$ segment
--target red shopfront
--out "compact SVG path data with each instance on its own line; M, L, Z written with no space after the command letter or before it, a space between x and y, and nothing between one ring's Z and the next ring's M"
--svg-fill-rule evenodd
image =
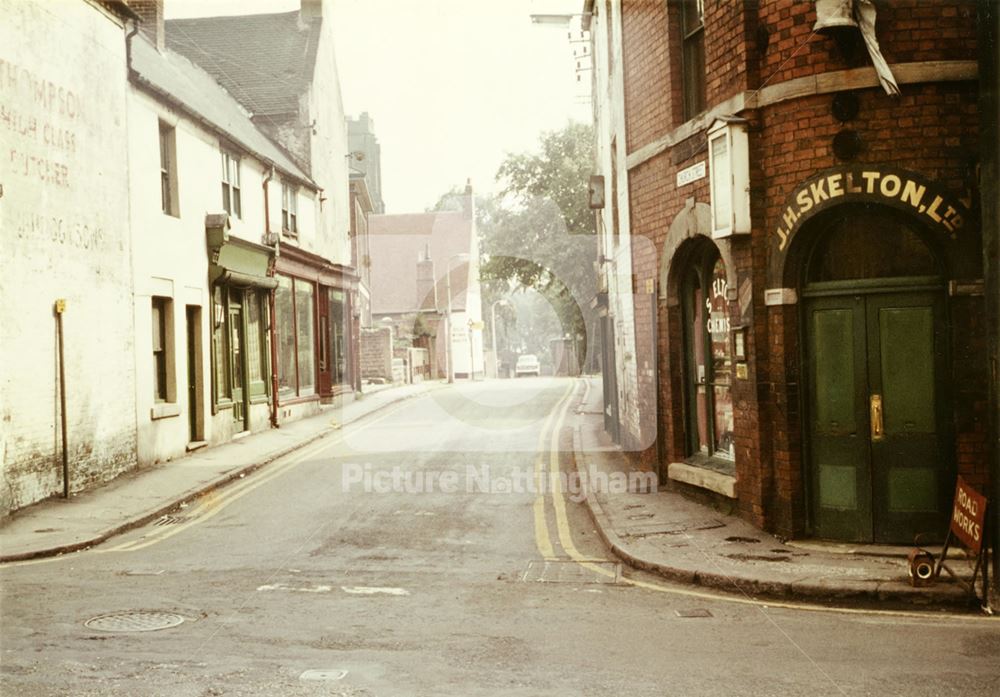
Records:
M357 304L357 276L351 268L330 262L322 257L289 245L282 245L276 265L277 286L275 290L273 334L276 406L281 407L310 402L330 403L354 393L358 386L358 331L355 317Z

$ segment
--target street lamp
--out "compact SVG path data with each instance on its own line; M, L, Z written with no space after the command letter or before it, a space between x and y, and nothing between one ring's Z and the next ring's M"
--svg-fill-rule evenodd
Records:
M454 375L453 352L452 345L453 341L452 332L452 297L450 284L451 268L451 261L458 258L469 258L469 253L460 253L449 257L446 268L446 294L447 298L446 321L447 330L446 339L446 358L447 380L449 384L454 384Z
M509 305L509 301L504 297L493 302L490 307L491 319L492 354L493 355L494 371L494 377L499 378L498 364L499 364L497 351L496 332L495 310L497 305L503 303Z

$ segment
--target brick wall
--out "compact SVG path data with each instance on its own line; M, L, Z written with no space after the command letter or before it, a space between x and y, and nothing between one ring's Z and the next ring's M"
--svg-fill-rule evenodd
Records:
M383 380L391 382L393 377L392 368L393 355L392 334L391 328L384 327L382 328L365 328L361 329L360 352L361 374L363 380Z
M965 196L978 146L976 87L971 81L901 84L902 96L890 99L880 88L857 89L859 108L857 118L843 125L831 113L832 94L797 97L741 114L751 120L751 236L718 244L746 301L732 300L729 313L748 327L748 380L737 380L733 386L738 506L741 516L787 537L806 530L798 305L765 306L771 231L778 225L787 198L802 181L819 171L839 164L832 151L832 137L843 128L855 129L865 145L856 163L898 167L918 172L959 198ZM652 251L637 251L634 258L636 373L643 443L651 433L656 442L640 454L646 463L663 465L686 457L683 393L683 347L673 259L664 259L664 244L670 225L690 200L709 204L708 177L678 188L676 172L706 158L704 130L630 169L628 190L631 234L655 241ZM867 52L853 53L825 34L813 34L815 3L784 0L747 0L743 2L706 3L707 96L709 108L739 92L826 72L871 65ZM674 132L682 123L677 7L652 0L623 0L623 54L625 107L629 154ZM880 3L876 30L888 63L975 60L975 2L900 0L891 4ZM960 472L972 481L985 484L987 443L985 433L986 385L981 298L971 297L949 301L954 394L955 459ZM971 236L957 277L976 276L974 223L964 233ZM646 295L647 279L655 279L655 295Z

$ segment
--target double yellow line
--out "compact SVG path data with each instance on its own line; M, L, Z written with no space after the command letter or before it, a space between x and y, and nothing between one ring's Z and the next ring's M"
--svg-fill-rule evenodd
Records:
M931 617L942 619L939 614L917 612L830 607L807 603L759 601L749 596L727 595L675 587L621 576L598 562L608 563L609 559L595 559L581 553L574 544L566 511L566 505L559 479L559 439L567 412L578 383L574 382L554 407L543 424L538 440L539 452L535 464L535 476L537 496L534 502L534 513L536 545L543 559L551 561L566 557L598 575L617 579L621 584L661 593L753 606L765 612L774 608L854 615L920 618L925 620ZM557 557L550 537L546 515L546 490L541 485L548 470L551 497L559 543L565 553L565 557ZM978 616L955 616L951 618L972 621L995 621L990 618Z

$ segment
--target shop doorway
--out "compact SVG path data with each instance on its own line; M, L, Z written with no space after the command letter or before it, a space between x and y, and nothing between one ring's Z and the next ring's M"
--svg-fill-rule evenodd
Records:
M838 218L821 234L807 265L803 310L808 466L813 530L817 537L862 542L911 544L916 534L940 535L945 525L945 507L954 471L948 446L947 325L945 293L934 255L914 230L888 216L865 214Z
M243 304L244 294L242 289L231 289L228 306L231 351L230 356L230 365L232 392L232 413L237 433L248 429L248 394L245 389L244 358L246 353L245 336L245 329L243 323Z

